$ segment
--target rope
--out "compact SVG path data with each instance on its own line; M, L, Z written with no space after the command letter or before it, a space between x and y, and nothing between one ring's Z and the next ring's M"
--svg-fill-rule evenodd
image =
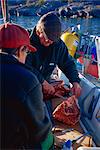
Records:
M7 18L6 13L6 5L5 0L1 0L2 13L4 22L5 25L6 21L6 16Z

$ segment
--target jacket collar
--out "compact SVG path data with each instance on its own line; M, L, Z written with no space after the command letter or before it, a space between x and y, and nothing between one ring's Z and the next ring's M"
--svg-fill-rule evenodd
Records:
M16 64L21 66L29 70L31 70L31 67L27 66L27 65L20 62L12 55L6 54L8 53L0 53L0 64Z
M39 45L37 44L41 45L39 38L36 33L36 27L34 27L34 28L31 35L30 40L32 45L34 42L34 45Z
M18 63L19 63L19 62L15 56L14 58L14 56L4 52L2 52L1 51L0 56L1 61L0 62L1 64L5 63L10 64L15 63L13 64Z

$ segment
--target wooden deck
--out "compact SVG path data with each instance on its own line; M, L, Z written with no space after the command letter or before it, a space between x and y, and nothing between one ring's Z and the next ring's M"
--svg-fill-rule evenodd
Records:
M55 128L53 130L55 138L55 150L61 150L62 146L65 141L71 139L69 140L73 140L79 137L84 134L84 132L80 124L81 123L78 123L74 126L68 126L65 124L59 122L55 122ZM92 141L92 137L90 136L85 136L75 142L72 146L73 146L73 150L77 150L77 148L81 146L86 147L91 147L93 146ZM69 129L73 129L72 131L68 131L68 129L71 130ZM65 131L67 132L64 132Z

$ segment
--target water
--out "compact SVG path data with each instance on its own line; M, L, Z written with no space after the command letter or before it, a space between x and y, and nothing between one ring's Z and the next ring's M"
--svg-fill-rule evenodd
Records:
M89 19L91 18L87 19L78 18L80 19L73 18L75 19L67 19L69 20L65 19L62 20L64 29L66 29L68 25L69 26L74 26L78 24L80 24L80 29L81 33L87 33L87 32L93 35L100 36L100 18L93 18Z
M80 30L82 34L83 33L87 33L88 32L93 35L100 36L100 18L83 19L82 18L78 19L74 18L76 19L61 19L62 25L62 29L65 30L69 27L76 26L74 25L80 24L81 26ZM36 24L39 19L39 17L37 16L21 16L17 17L13 16L11 18L13 23L16 23L26 28L33 28ZM0 18L0 24L3 23L3 22Z

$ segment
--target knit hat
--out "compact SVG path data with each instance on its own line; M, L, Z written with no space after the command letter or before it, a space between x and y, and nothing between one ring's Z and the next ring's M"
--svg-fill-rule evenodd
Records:
M46 14L41 17L38 23L41 27L43 31L44 31L48 38L49 39L53 41L57 41L59 38L61 34L61 23L58 17L55 13L51 12L50 12Z
M17 48L21 46L26 46L30 49L29 50L33 52L36 51L36 48L31 45L30 46L30 41L29 34L25 29L20 26L16 24L7 23L5 24L0 25L0 48Z

